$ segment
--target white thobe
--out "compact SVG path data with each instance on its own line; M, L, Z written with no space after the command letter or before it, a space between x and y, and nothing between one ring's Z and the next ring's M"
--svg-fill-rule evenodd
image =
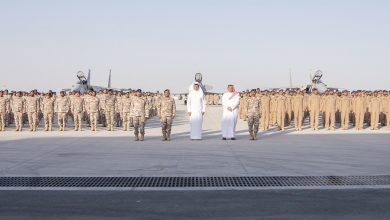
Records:
M188 96L187 105L187 112L191 112L190 121L190 138L193 139L202 139L202 131L203 117L202 112L205 112L206 104L204 98L203 92L199 91L191 91Z
M233 97L232 96L233 93L227 92L222 97L222 101L223 111L221 127L222 129L222 137L227 138L234 138L235 136L235 132L237 121L239 101L240 97L238 93ZM234 111L229 111L228 108L229 107Z

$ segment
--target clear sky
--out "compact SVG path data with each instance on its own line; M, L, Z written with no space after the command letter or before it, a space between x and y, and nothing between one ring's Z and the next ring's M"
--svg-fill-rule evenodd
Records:
M331 86L352 89L390 89L390 1L332 0L286 1L256 0L179 0L175 1L163 0L156 1L142 0L89 0L0 0L0 87L29 90L35 88L44 90L69 88L77 81L76 74L78 70L92 70L92 83L96 85L107 85L108 71L112 68L112 86L119 88L139 88L150 90L169 88L176 92L186 91L196 72L203 73L205 83L214 86L214 91L223 91L228 83L234 83L239 90L249 88L285 87L289 85L289 71L293 72L293 85L300 86L308 82L310 72L320 68L324 73L324 82Z

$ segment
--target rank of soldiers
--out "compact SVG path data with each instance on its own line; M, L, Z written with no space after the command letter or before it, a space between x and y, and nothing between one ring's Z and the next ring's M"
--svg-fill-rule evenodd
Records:
M85 120L92 131L97 131L97 124L102 124L109 131L113 131L114 125L118 127L122 127L124 131L129 131L130 127L134 128L135 141L143 141L145 133L145 123L148 118L156 116L160 117L162 126L163 140L170 140L171 134L172 120L175 116L176 112L176 105L167 88L163 94L146 92L145 94L140 90L132 90L128 92L118 92L110 90L105 90L97 93L93 91L83 94L79 92L71 92L67 94L63 91L58 94L51 92L42 94L34 90L29 93L21 92L16 92L0 91L0 131L4 131L9 124L14 123L17 131L22 131L23 125L28 123L30 131L36 131L40 121L43 121L45 131L52 131L55 117L57 119L58 131L65 131L66 125L69 117L72 119L75 131L81 131L83 122Z
M139 90L130 90L126 92L120 92L109 90L105 90L97 92L92 91L82 94L78 92L40 93L34 90L29 93L0 91L0 131L4 131L9 124L14 123L16 131L22 131L23 125L28 123L30 131L36 131L38 126L41 121L45 131L53 131L53 121L57 118L58 130L65 131L68 117L72 119L75 131L81 131L85 120L92 131L97 131L97 124L101 124L109 131L113 131L115 125L127 131L134 127L135 141L143 141L145 133L145 123L147 119L156 116L160 118L163 140L170 140L172 124L176 114L176 107L175 100L168 89L163 94L146 92ZM259 130L266 131L273 127L283 131L286 127L293 126L296 131L301 131L305 120L309 120L311 129L318 130L321 123L326 130L334 130L338 128L345 130L353 128L360 131L366 125L375 131L381 126L385 126L390 130L390 96L388 91L336 91L330 90L321 95L314 89L310 94L304 90L295 89L287 90L265 90L255 89L240 93L239 117L248 122L248 128L251 140L256 140ZM205 96L205 102L209 105L220 105L220 95L208 93Z
M258 88L250 91L242 92L240 101L239 112L239 117L248 122L249 132L252 140L257 139L257 135L259 128L264 131L269 130L271 126L276 126L278 130L284 131L287 126L293 125L296 131L302 131L303 122L308 119L312 130L318 130L321 123L326 130L335 130L338 123L340 129L346 130L352 128L361 131L366 123L372 130L378 130L380 125L385 126L390 130L390 97L388 91L337 91L329 90L321 95L315 88L310 94L303 90L280 90L262 91Z

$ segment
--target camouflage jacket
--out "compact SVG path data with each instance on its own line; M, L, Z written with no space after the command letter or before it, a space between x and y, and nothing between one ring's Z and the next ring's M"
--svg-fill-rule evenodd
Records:
M41 101L41 105L40 107L42 112L47 113L54 113L54 104L55 100L51 98L43 98L42 103Z
M16 97L16 96L12 98L11 102L11 106L12 112L17 113L15 112L24 113L26 109L25 108L25 99L22 97Z
M123 97L122 100L121 108L122 113L130 113L131 109L131 102L132 98L131 97L127 98L128 97Z
M246 108L246 112L248 116L257 115L261 114L260 113L260 102L258 98L256 97L249 97L245 100L246 102L245 106Z
M144 97L140 97L134 96L132 99L131 105L132 115L134 117L149 117L149 105L148 101Z
M0 97L0 113L5 113L10 111L10 105L9 100L8 98L3 96L4 97Z
M68 112L70 108L69 99L66 97L60 97L60 96L56 98L55 103L55 112L60 113L66 113Z
M107 111L115 111L116 105L116 97L112 95L113 96L106 96L105 100L103 101L105 101L105 105L104 109Z
M161 97L157 103L157 113L159 117L174 117L176 114L176 107L175 100L171 97Z
M30 97L26 97L26 108L27 112L32 112L30 113L37 112L39 111L39 99L36 97L32 97L28 96Z
M99 98L91 96L91 97L88 98L87 108L86 108L89 113L95 113L99 112L100 108L100 102Z
M76 113L80 113L84 112L84 99L80 97L74 97L71 102L71 112Z

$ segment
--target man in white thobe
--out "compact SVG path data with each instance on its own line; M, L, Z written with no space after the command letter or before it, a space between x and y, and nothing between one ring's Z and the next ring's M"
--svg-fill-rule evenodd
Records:
M222 139L224 140L228 139L235 140L235 132L237 121L240 96L235 90L233 85L228 85L227 89L228 91L222 95L222 101L223 112L222 121Z
M206 105L204 95L202 89L200 89L200 86L196 81L190 89L187 101L187 111L190 118L190 129L191 127L190 136L191 140L201 140L202 138L202 132L203 116L205 112Z

